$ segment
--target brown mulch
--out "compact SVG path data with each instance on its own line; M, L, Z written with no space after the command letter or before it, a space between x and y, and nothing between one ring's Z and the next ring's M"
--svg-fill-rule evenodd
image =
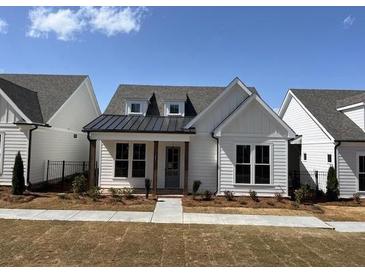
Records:
M103 195L95 201L86 195L80 195L77 197L72 193L65 193L61 195L51 192L40 193L34 192L25 193L25 195L11 195L11 187L0 187L0 208L16 208L39 209L69 209L92 210L109 210L132 211L153 211L155 206L156 201L151 196L148 200L143 196L134 195L130 198L116 199L108 195Z

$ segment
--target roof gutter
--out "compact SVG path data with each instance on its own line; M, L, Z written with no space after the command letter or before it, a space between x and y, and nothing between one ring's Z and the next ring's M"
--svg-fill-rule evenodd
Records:
M216 186L216 190L214 194L215 195L217 194L219 185L219 138L215 136L214 137L214 132L212 132L211 135L212 138L216 140L217 156L216 167L217 171Z

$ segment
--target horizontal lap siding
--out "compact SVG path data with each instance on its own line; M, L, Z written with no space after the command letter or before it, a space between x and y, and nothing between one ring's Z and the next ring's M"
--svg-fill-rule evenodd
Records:
M283 139L252 138L246 137L231 137L225 136L220 139L220 194L227 190L232 191L238 195L247 195L250 190L255 190L260 196L272 196L276 193L280 193L283 195L287 195L287 140ZM272 180L273 185L259 186L253 184L247 185L240 185L238 186L234 184L234 172L235 170L234 165L236 149L235 151L236 144L272 144Z
M116 144L119 142L113 141L101 141L100 170L100 180L99 184L101 188L120 188L127 187L140 188L144 188L145 178L114 178L114 167ZM135 142L138 143L146 143L146 177L152 180L153 170L153 142ZM129 168L131 171L132 166L130 161ZM132 149L131 145L129 149Z
M200 191L208 190L213 192L217 191L217 155L216 140L209 135L197 135L191 137L189 153L189 191L192 191L192 186L194 181L198 180L202 182L200 189Z
M352 197L354 193L358 191L357 159L357 153L365 153L365 145L360 144L348 145L346 143L342 143L338 149L338 164L339 176L338 176L340 192L340 196L344 198L348 198Z
M10 125L2 126L0 124L0 131L5 133L4 153L3 164L3 171L0 177L0 185L11 185L12 176L15 157L18 151L20 151L23 160L24 168L24 176L26 177L27 160L28 150L28 139L26 134L14 126L8 126Z

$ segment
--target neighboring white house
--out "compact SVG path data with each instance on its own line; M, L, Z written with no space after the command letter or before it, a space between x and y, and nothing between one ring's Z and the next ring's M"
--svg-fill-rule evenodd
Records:
M88 76L68 75L43 75L21 74L0 74L0 185L11 185L12 171L16 154L20 151L24 164L26 181L33 184L45 181L46 177L46 166L48 160L55 161L87 161L89 146L87 136L82 130L83 126L100 115L100 110L93 91L92 85Z
M330 166L335 166L339 183L340 196L344 198L352 197L353 194L359 192L363 195L365 194L365 110L365 91L353 90L330 90L312 89L308 90L298 89L290 89L286 96L279 112L280 117L300 136L299 143L301 143L301 160L300 165L301 173L326 172ZM324 177L323 180L319 182L319 186L322 190L326 191L326 181Z
M208 190L222 194L227 190L232 191L237 195L247 195L252 189L262 196L272 196L279 192L284 196L288 196L288 141L296 135L262 99L255 88L247 88L237 77L226 87L157 86L139 85L120 85L112 99L104 114L85 126L83 130L90 134L91 146L95 148L96 141L101 140L99 184L102 188L118 188L125 187L144 188L145 178L151 179L154 191L158 192L167 189L178 192L191 192L194 180L202 181L200 191Z

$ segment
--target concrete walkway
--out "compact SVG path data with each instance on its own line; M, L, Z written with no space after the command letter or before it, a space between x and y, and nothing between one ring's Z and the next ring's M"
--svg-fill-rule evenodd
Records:
M89 210L56 210L34 209L0 209L0 219L42 220L77 221L123 222L165 223L188 224L206 224L229 225L275 226L279 227L310 228L335 229L340 232L365 232L365 222L324 222L315 217L301 216L283 216L261 215L223 214L189 213L183 213L182 203L180 198L159 198L155 208L154 212L111 211L107 211L101 210L97 211Z

